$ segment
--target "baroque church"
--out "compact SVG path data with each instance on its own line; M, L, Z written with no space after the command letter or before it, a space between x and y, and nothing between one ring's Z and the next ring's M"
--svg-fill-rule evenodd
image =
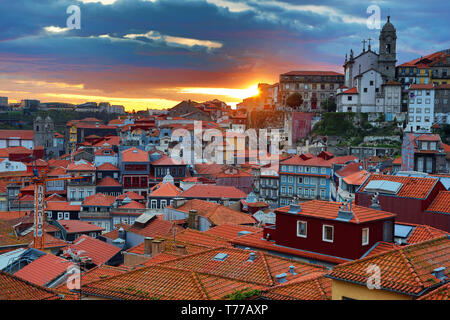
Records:
M378 118L382 112L386 121L398 120L402 121L406 115L401 112L401 84L395 81L396 51L396 30L394 26L390 21L390 15L387 20L380 33L379 38L379 54L372 50L370 41L373 39L363 40L363 50L357 57L351 49L350 55L345 57L344 69L345 79L345 85L338 90L336 100L338 112L353 112L370 113L372 118ZM365 45L368 41L368 47L366 51Z

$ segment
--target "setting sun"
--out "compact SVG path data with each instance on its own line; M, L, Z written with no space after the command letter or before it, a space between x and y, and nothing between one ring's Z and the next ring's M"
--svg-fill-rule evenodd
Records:
M219 88L184 88L179 91L179 93L203 94L208 95L223 96L230 97L238 99L243 99L254 96L259 94L258 85L256 84L246 89L241 89Z

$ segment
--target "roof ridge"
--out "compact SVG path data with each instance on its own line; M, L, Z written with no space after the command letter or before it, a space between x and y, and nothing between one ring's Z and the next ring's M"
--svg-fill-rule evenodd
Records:
M259 250L259 255L262 256L262 257L264 264L266 270L268 274L268 276L271 286L275 285L274 284L273 278L270 270L269 265L264 253L260 251Z
M13 274L8 273L1 270L0 271L0 275L6 275L6 276L14 279L41 290L46 291L49 293L47 294L52 294L56 296L58 296L58 294L56 292L49 288L42 286L40 286L29 281L21 278Z
M209 300L210 300L210 298L206 290L201 282L201 281L196 273L197 272L191 272L191 274L194 280L195 285L196 285L199 290L201 294Z
M404 250L399 250L399 253L406 263L412 275L414 280L422 287L424 287L424 285L422 281L420 279L415 270L413 265L411 263L408 258L403 251Z
M327 299L327 296L325 291L323 287L322 286L321 282L319 280L320 276L316 277L316 278L312 280L317 286L321 294L324 299Z

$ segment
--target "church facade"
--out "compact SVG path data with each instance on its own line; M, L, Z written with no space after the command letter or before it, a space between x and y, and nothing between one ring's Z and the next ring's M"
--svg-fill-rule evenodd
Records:
M370 40L367 51L365 45L366 40L363 40L363 49L362 53L355 57L352 49L350 52L350 56L345 58L344 68L345 80L344 86L338 89L336 97L337 112L346 112L369 113L375 118L384 113L385 121L391 121L395 119L399 121L404 120L405 114L401 112L401 84L395 81L396 49L396 30L388 17L387 21L380 32L379 41L379 53L372 51Z

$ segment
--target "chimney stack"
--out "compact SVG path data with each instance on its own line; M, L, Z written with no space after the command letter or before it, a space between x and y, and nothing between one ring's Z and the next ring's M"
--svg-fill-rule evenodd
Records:
M278 275L277 274L276 279L278 283L283 283L287 281L286 276L287 278L287 274L285 273L283 273Z
M147 255L152 255L152 244L153 238L149 237L146 237L144 240L144 254Z
M198 228L198 215L197 210L191 209L190 211L189 209L188 226L189 228L197 230Z
M256 258L256 254L253 252L251 252L249 257L248 262L253 262Z
M289 272L293 275L294 275L298 274L295 272L295 267L294 266L290 266L289 268Z
M176 209L180 207L186 203L188 201L184 198L180 197L177 197L173 199L173 208Z
M184 245L178 245L180 244L176 245L176 253L181 256L187 254L186 246Z
M153 239L151 248L152 252L152 256L155 256L159 254L160 252L161 254L161 246L162 244L160 240L154 240Z

